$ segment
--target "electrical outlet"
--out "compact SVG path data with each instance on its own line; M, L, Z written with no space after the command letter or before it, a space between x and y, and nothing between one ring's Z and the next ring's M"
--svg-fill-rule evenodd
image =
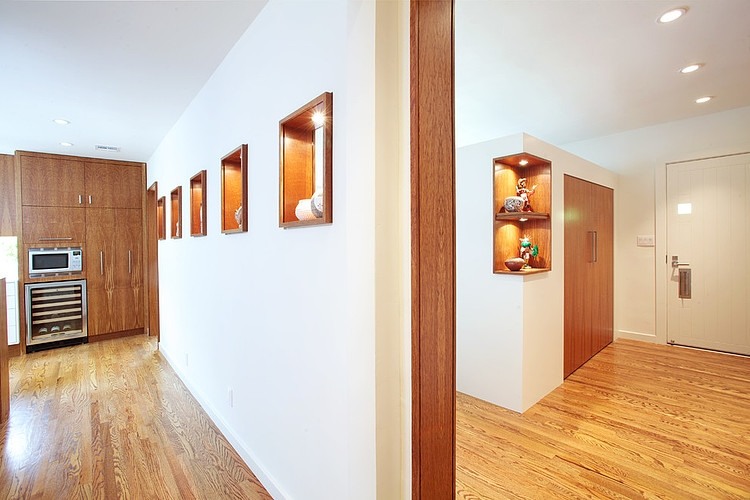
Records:
M232 388L228 388L228 403L230 408L233 408L233 390Z

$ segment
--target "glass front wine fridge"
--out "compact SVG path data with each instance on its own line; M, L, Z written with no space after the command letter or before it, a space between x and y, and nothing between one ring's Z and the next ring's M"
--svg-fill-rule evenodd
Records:
M66 281L26 284L25 289L27 348L27 352L77 343L87 342L87 315L86 280L72 280Z

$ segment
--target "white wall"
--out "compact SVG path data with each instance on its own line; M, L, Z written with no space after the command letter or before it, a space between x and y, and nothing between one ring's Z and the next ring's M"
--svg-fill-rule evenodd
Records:
M565 145L564 148L619 174L618 193L616 197L615 260L616 289L615 300L615 336L666 343L666 277L666 244L666 214L664 207L666 192L666 163L750 151L750 107L746 107L686 120L672 122ZM656 247L636 247L636 235L656 235Z
M564 218L563 175L568 174L614 188L617 184L617 175L525 133L459 148L457 152L456 170L457 303L457 390L519 412L525 411L562 382L563 368L563 297L564 283L563 254ZM552 161L552 271L545 273L525 276L499 275L492 274L493 223L492 214L492 158L526 152Z
M375 271L402 256L404 246L398 231L376 251L376 223L408 224L408 205L385 212L378 206L387 186L375 182L376 151L380 151L375 125L375 3L366 1L340 0L301 2L271 0L211 78L148 162L148 182L159 181L159 197L181 184L185 191L189 177L202 169L208 170L208 237L160 241L161 350L273 495L289 499L376 498L376 453L405 454L400 437L404 416L391 410L376 414L376 382L382 400L399 400L404 379L400 352L386 361L399 375L383 381L376 378L376 325L394 325L383 345L400 347L404 311L375 304L385 291L403 291L404 269L392 269L390 277L376 283ZM282 230L278 226L278 121L325 90L334 93L333 225ZM220 235L220 192L219 159L241 143L249 144L249 232L230 235ZM183 197L183 220L188 220L189 201ZM393 109L392 126L399 127L398 109ZM228 390L234 393L234 406L229 406ZM398 161L390 173L401 175ZM376 441L376 425L385 438Z

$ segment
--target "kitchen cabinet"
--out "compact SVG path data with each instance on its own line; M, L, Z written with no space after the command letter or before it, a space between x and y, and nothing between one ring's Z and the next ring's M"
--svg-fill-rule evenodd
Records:
M30 245L63 247L70 246L81 246L85 238L86 224L86 210L81 207L50 207L28 206L22 208L22 230L24 243Z
M611 342L613 338L613 190L609 188L570 176L564 175L565 218L564 239L564 377L568 376Z
M142 200L144 188L144 168L142 163L127 162L99 161L72 157L26 152L18 152L21 175L21 197L23 206L72 207L142 208Z
M89 301L89 336L144 328L143 281L143 251L141 210L133 209L88 208L87 213L86 247L85 254Z

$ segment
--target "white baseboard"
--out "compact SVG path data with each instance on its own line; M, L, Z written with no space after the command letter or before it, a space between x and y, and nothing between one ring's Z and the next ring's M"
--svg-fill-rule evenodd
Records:
M274 479L258 462L254 455L240 438L238 438L232 429L211 406L197 389L189 380L174 359L172 359L166 351L160 349L158 352L169 364L181 380L209 417L239 454L245 463L252 471L271 496L276 500L288 500L290 497L283 492Z
M617 330L616 334L616 338L623 338L633 340L637 340L655 343L659 342L658 341L656 335L653 333L647 333L634 331L624 330Z

